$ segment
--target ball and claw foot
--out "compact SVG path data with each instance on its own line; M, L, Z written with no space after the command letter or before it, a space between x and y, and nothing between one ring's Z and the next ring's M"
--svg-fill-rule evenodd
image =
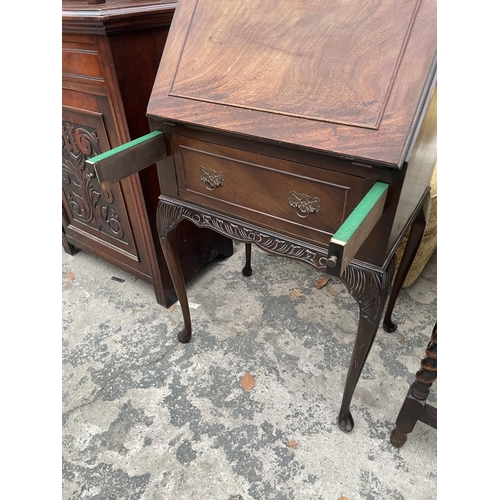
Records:
M386 323L384 320L383 326L384 330L389 333L392 333L396 331L398 326L396 323L392 322L393 321L389 319Z
M392 431L390 438L391 443L396 447L402 447L405 443L407 439L407 434L403 432L396 428Z
M343 414L343 413L339 414L338 419L338 425L341 430L346 433L350 433L352 430L354 426L354 421L350 411L346 412L348 413Z
M188 343L191 339L191 333L190 329L189 332L186 328L182 328L184 329L178 333L177 337L180 343Z

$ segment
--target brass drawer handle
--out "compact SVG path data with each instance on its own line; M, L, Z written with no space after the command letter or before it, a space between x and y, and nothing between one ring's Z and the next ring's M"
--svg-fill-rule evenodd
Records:
M224 180L222 172L217 172L211 169L206 169L203 167L201 167L201 172L200 179L205 185L208 190L213 190L224 185Z
M299 194L292 190L289 195L288 202L291 207L296 209L295 210L299 217L306 218L310 214L319 212L320 208L320 199L317 197L311 198L309 195L301 193Z

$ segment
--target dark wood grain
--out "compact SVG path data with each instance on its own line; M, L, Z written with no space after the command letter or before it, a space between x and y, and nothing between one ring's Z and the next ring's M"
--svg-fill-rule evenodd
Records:
M363 178L315 168L292 162L277 159L214 144L182 138L172 135L172 141L174 157L176 161L179 193L183 198L238 215L247 220L251 220L271 229L281 230L293 236L299 235L303 238L321 246L328 246L329 239L362 198L365 182ZM319 211L304 217L300 217L288 201L291 191L319 199ZM219 173L224 176L224 186L210 191L200 179L200 170L201 166Z
M78 248L95 254L153 285L158 303L168 307L177 299L174 288L162 251L155 227L157 202L160 191L155 165L106 189L101 189L93 170L84 166L85 159L127 142L150 131L145 111L170 25L176 3L165 1L143 1L107 0L106 4L90 6L86 1L63 2L62 92L63 108L63 248L73 254ZM207 230L200 230L185 220L178 228L179 248L182 255L181 265L187 280L218 254L232 255L232 242Z
M250 10L237 0L228 4L222 0L199 2L183 0L174 19L175 33L167 40L165 63L161 63L148 108L149 116L177 120L225 131L332 152L339 155L402 168L416 123L414 114L421 109L424 83L435 69L436 35L435 1L407 2L388 0L374 3L350 2L342 6L325 2L304 5L300 0L279 3L271 17L263 1Z
M258 2L251 10L238 1L229 2L217 1L198 3L192 18L188 36L182 51L169 95L230 106L332 123L376 129L380 123L411 30L420 1L397 2L398 13L396 17L391 12L395 7L395 1L367 2L361 11L357 2L345 2L340 12L335 2L308 2L298 1ZM385 72L379 72L382 64Z

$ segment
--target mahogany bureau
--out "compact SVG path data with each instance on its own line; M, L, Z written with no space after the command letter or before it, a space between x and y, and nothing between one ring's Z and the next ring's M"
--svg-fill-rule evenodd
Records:
M165 262L156 230L156 208L160 189L154 165L106 189L101 189L92 170L85 166L85 159L136 138L150 131L145 111L176 5L175 0L62 0L62 207L63 223L62 240L65 251L73 255L80 249L95 254L128 272L152 284L159 304L168 307L177 300L174 287ZM180 229L183 267L188 278L220 252L228 256L232 254L232 241L207 230L201 230L186 221Z
M175 14L147 108L151 134L116 155L96 160L94 167L103 186L111 184L156 159L161 191L158 208L158 232L183 312L184 328L178 337L181 342L189 342L192 329L186 292L177 249L177 225L185 219L247 244L247 275L252 243L271 253L297 259L340 278L360 307L359 324L338 419L339 428L349 433L354 425L349 404L379 326L394 272L396 247L421 211L436 160L436 0L350 0L331 2L291 0L264 1L226 0L180 0ZM120 154L133 160L135 167L120 168Z

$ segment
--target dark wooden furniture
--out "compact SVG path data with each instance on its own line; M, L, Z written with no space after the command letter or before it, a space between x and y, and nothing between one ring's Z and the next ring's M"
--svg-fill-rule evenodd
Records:
M166 155L157 158L161 192L158 214L158 232L183 311L184 327L178 336L182 343L191 339L191 323L182 270L177 256L178 226L184 219L247 244L246 274L250 273L250 243L266 251L305 262L317 269L340 277L360 307L360 319L338 421L341 430L350 432L354 424L350 409L350 401L378 329L394 272L396 248L422 208L436 160L436 0L323 2L254 2L214 0L180 0L147 108L151 130L164 134ZM384 193L356 224L346 255L338 255L340 235L348 233L350 220L378 184ZM99 167L101 181L106 181L106 160Z
M408 240L401 259L398 270L394 279L385 314L383 321L384 330L390 333L396 332L397 324L392 321L392 313L398 296L413 263L425 232L430 213L430 194L428 194L424 200L414 220L408 235Z
M62 27L63 35L62 58L62 202L63 228L62 241L66 252L73 254L80 249L93 253L153 285L158 303L168 307L176 300L176 294L163 256L155 227L157 202L160 191L155 165L105 189L101 189L93 171L84 166L86 159L140 136L150 130L145 114L147 104L176 5L173 0L154 1L140 0L108 0L97 5L88 5L92 2L64 0L62 4ZM188 277L221 252L227 256L232 254L232 241L208 230L201 230L187 222L180 230L181 264Z
M403 446L407 439L407 435L412 432L417 422L420 421L437 429L437 409L431 405L426 403L430 390L437 377L437 321L426 349L426 356L422 359L420 370L416 373L414 382L410 387L406 397L396 420L396 427L392 432L390 438L392 444L397 447Z

